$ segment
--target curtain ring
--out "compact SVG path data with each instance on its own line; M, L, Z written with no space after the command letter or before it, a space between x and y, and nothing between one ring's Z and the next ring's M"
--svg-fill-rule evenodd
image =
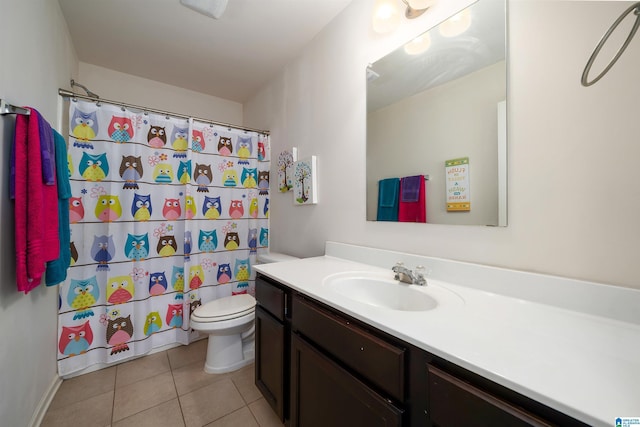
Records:
M636 33L640 24L640 2L636 2L624 11L612 25L600 41L589 59L583 72L581 80L581 84L586 87L593 85L603 77L614 65L626 49ZM604 45L618 26L632 11L636 14L636 19L630 32L625 41L610 62L599 75L589 82L588 79L588 75L595 60Z

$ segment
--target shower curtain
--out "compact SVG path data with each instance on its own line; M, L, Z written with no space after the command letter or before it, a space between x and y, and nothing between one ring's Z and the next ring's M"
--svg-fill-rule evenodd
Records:
M131 110L116 105L72 100L69 112L68 160L72 191L70 202L71 246L72 259L67 280L60 286L58 325L58 370L62 377L96 364L108 364L147 353L153 349L178 343L187 344L199 336L189 326L189 315L196 307L214 299L241 293L254 293L254 273L251 267L258 249L268 247L269 181L269 141L266 135L185 119Z

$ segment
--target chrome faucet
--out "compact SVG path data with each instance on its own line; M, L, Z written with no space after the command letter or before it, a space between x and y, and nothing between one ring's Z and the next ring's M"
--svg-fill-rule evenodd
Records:
M391 269L395 274L394 279L404 283L415 284L421 286L426 286L427 284L425 273L425 268L422 266L416 266L415 273L411 270L405 267L402 262L397 262L395 266Z

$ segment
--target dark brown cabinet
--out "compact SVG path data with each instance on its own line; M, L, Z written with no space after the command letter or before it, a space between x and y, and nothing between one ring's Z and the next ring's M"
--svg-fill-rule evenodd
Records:
M292 327L294 331L306 337L318 347L326 352L356 374L365 379L384 394L402 403L405 399L405 348L393 344L374 335L351 320L332 311L327 310L296 294L293 298L292 319Z
M521 427L532 426L551 426L552 424L508 402L433 366L428 366L429 377L430 415L434 426L475 426L480 427L503 426Z
M256 307L255 335L256 334L255 370L256 384L266 400L284 422L285 410L285 376L285 351L285 327L260 307Z
M259 306L256 310L256 384L282 420L291 427L382 426L425 427L499 426L504 427L535 426L587 426L577 420L396 338L328 306L259 274L256 283L256 295Z
M289 386L289 353L290 331L287 313L288 291L267 278L259 277L256 281L256 297L258 304L256 308L255 331L255 377L256 385L280 419L284 422L288 416Z
M376 393L346 370L323 354L311 344L295 333L292 337L291 376L291 426L310 427L351 427L355 426L386 427L402 426L402 411Z

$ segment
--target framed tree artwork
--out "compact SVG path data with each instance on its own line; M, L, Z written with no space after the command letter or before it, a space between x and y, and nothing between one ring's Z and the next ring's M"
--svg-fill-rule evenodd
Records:
M317 163L316 156L312 156L298 161L293 164L293 191L294 205L302 205L317 204L317 176L316 178Z
M293 146L290 150L286 150L281 152L278 157L277 168L278 166L278 187L279 191L285 193L291 190L293 186L293 165L296 160L297 162L297 148Z

